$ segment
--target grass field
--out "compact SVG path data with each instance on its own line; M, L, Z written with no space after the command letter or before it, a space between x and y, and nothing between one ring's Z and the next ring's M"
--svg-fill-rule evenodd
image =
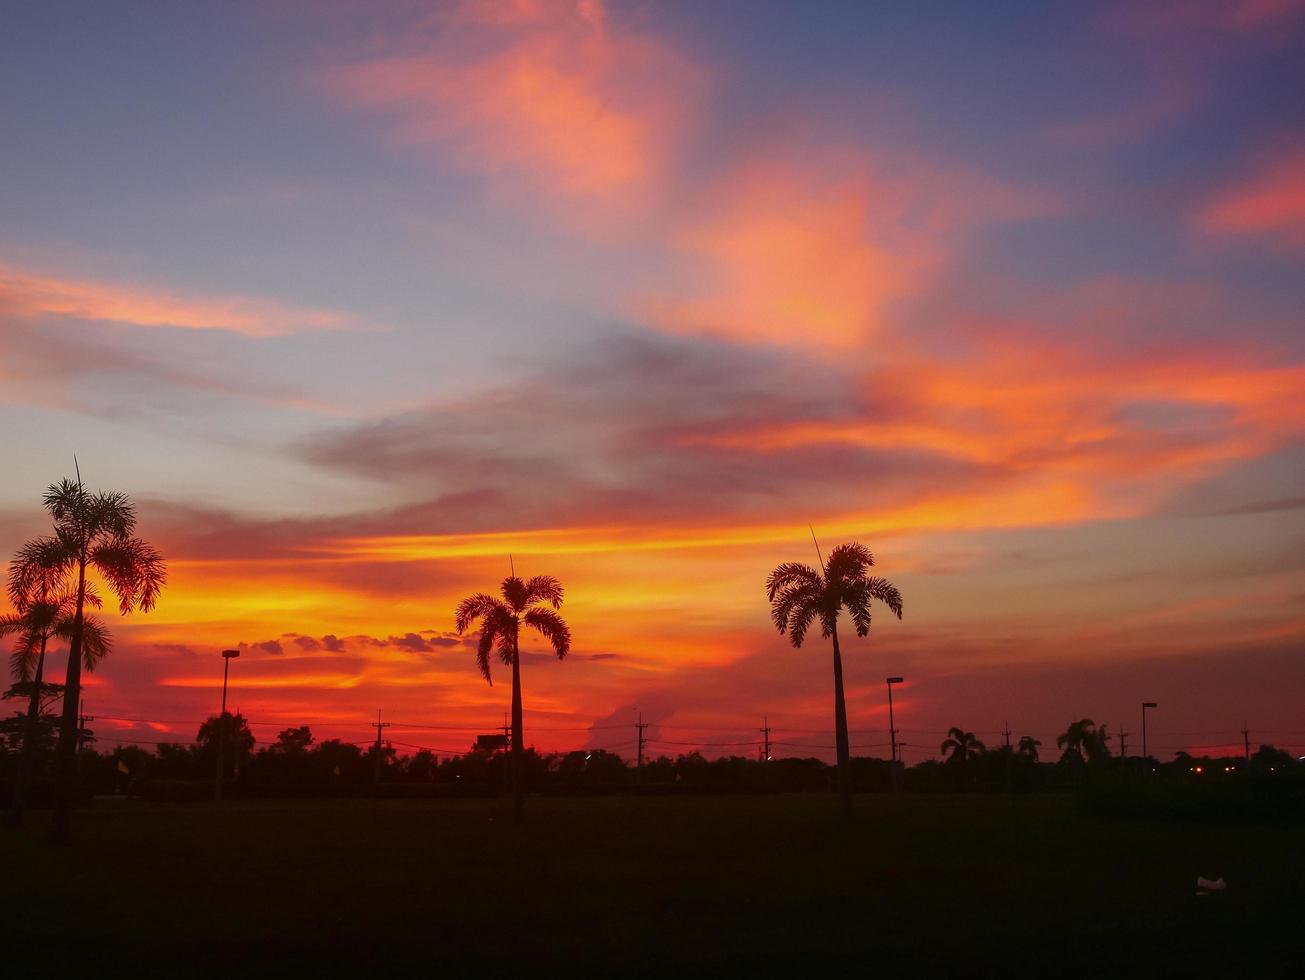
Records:
M302 802L156 808L102 801L77 815L78 844L54 850L41 843L42 814L22 833L3 836L4 964L42 969L46 976L101 976L523 975L745 975L962 976L1302 976L1305 851L1298 829L1131 822L1080 816L1069 797L874 797L860 800L855 829L842 831L830 796L542 799L530 801L527 826L518 834L498 801L424 803ZM1223 895L1196 897L1196 875L1224 875L1231 886Z

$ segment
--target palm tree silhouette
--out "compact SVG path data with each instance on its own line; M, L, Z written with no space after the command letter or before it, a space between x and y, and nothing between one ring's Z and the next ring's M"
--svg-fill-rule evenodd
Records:
M875 564L869 549L857 543L837 546L820 571L802 563L786 562L775 568L768 577L766 587L774 623L781 634L788 634L794 647L800 647L812 622L819 619L823 638L832 639L835 698L836 746L840 789L845 820L851 820L852 809L849 744L840 647L836 628L841 608L848 608L858 637L866 637L871 625L871 599L882 601L900 620L902 613L902 598L897 588L884 579L866 575L867 570Z
M0 617L0 637L18 635L10 660L11 671L17 680L14 690L20 694L27 688L29 701L10 808L5 821L13 827L21 824L25 807L26 790L34 763L42 700L47 647L51 638L72 639L74 596L66 590L69 578L65 547L57 537L44 537L25 543L11 562L8 583L9 598L16 611ZM85 669L89 671L109 652L110 641L101 623L87 616L83 624L82 656ZM98 606L99 599L91 593L87 603Z
M114 492L89 493L80 481L64 480L47 488L43 503L52 518L70 580L75 576L68 660L58 748L58 788L52 839L59 844L69 840L68 818L74 794L82 663L88 635L85 606L99 606L99 597L87 579L87 569L95 569L118 599L120 612L124 616L138 609L147 612L153 608L166 580L166 565L158 551L134 534L137 522L134 506L125 494Z
M1038 748L1043 744L1032 736L1026 735L1020 738L1017 750L1017 754L1028 759L1033 762L1037 762L1039 757Z
M1084 718L1069 725L1066 731L1057 737L1056 741L1057 747L1077 757L1080 761L1084 761L1084 754L1095 735L1095 723L1090 719Z
M959 727L951 727L948 732L948 737L941 743L940 751L947 756L947 762L958 766L962 766L981 755L986 749L985 745L971 732L967 732Z
M1093 729L1083 743L1083 749L1089 763L1100 763L1110 760L1110 753L1108 743L1111 739L1106 725L1102 725Z
M543 635L551 644L558 658L563 659L570 650L571 636L569 627L556 611L563 602L563 586L553 576L537 576L525 581L511 574L501 585L502 600L482 592L465 598L458 604L455 615L457 633L462 634L480 620L481 632L477 650L477 665L491 686L490 651L497 651L501 662L512 669L512 741L511 748L514 819L520 824L524 814L523 734L519 647L520 625L524 623Z

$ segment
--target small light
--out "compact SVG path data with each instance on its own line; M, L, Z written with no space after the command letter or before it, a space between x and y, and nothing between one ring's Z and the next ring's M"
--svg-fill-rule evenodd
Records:
M1202 767L1198 766L1196 767L1195 767L1193 771L1198 774L1201 774L1203 771Z

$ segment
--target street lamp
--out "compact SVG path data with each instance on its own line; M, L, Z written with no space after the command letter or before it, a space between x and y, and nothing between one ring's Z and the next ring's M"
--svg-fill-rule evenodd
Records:
M1144 766L1150 771L1149 756L1147 749L1147 740L1146 715L1147 709L1153 709L1157 707L1157 703L1153 702L1142 702L1142 742Z
M898 786L897 766L898 760L898 750L896 740L896 733L893 709L892 692L893 685L902 683L904 679L900 676L885 678L888 692L888 701L890 716L890 734L891 756L890 770L891 776L891 786L895 792Z
M223 650L221 655L224 661L224 671L222 692L221 711L218 723L217 756L215 783L215 804L220 804L222 799L222 791L224 746L226 737L226 705L230 660L240 656L240 650Z

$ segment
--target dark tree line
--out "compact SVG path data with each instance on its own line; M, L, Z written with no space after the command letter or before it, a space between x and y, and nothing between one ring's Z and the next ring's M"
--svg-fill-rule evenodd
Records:
M362 742L316 739L308 726L286 728L270 744L258 745L242 714L226 715L226 724L216 715L201 724L193 743L152 745L153 752L131 744L100 752L90 740L79 755L85 793L124 793L162 800L209 799L212 793L217 739L225 733L227 793L249 798L316 796L489 796L512 793L512 756L509 750L472 747L459 755L420 749L403 753L391 743ZM542 754L528 747L520 753L521 774L534 791L544 793L785 792L828 791L840 785L838 767L814 758L775 758L768 762L742 755L708 759L698 752L652 758L637 773L632 761L604 748ZM1046 790L1081 786L1086 772L1109 776L1141 771L1142 759L1099 756L1092 762L1040 762L1032 745L977 751L972 735L963 758L956 750L946 759L925 761L903 769L906 792L982 792ZM1158 778L1190 782L1250 777L1291 779L1305 774L1305 768L1287 752L1264 745L1250 758L1194 758L1182 753L1171 763L1149 762ZM886 792L892 789L891 763L879 758L852 757L847 766L852 791ZM20 712L0 724L0 786L12 786L25 717ZM49 798L57 717L48 713L41 722L47 737L35 756L37 798Z

